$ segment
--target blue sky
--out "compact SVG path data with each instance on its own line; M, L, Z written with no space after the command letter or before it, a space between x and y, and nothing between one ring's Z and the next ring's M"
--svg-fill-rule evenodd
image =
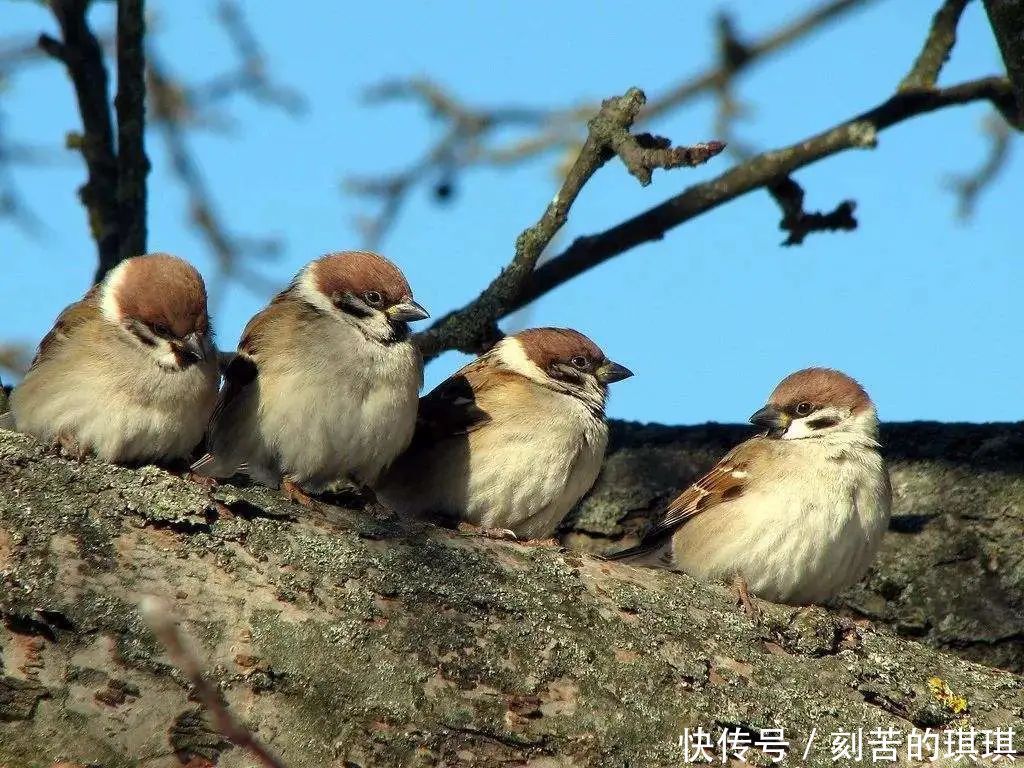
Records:
M1024 317L1019 298L1024 272L1019 232L1024 158L1022 143L967 225L958 221L944 178L977 167L987 151L980 129L987 108L979 105L927 115L883 133L877 150L845 153L797 173L811 208L830 208L845 197L857 200L858 232L812 235L800 248L780 248L779 210L765 192L755 192L672 231L664 240L630 251L537 302L518 322L578 327L638 375L615 387L609 410L614 417L672 423L744 420L787 372L815 363L841 368L864 382L885 420L1018 420L1024 412ZM343 177L394 171L419 156L441 129L415 105L366 106L359 97L365 87L386 78L429 75L470 104L551 106L617 94L636 84L652 96L713 61L713 14L721 7L734 12L742 32L759 36L810 4L655 0L643 6L570 0L557 3L341 3L246 3L276 79L300 90L310 108L298 119L239 97L230 102L231 130L193 133L190 140L226 220L237 233L282 237L285 252L262 271L284 284L303 263L325 252L361 244L353 220L367 205L340 192ZM764 149L793 143L886 98L914 60L936 3L877 0L815 36L755 66L739 81L738 96L754 110L737 131L746 142ZM438 207L428 188L416 191L381 249L404 268L420 301L437 316L473 297L510 258L515 235L537 219L556 188L553 157L513 170L474 169L460 178L453 203ZM71 155L48 167L13 169L18 187L45 227L33 236L0 219L0 338L37 341L62 307L82 294L94 269L95 251L74 191L85 175L80 162ZM656 173L653 185L642 189L616 162L603 169L582 192L560 242L601 230L727 168L732 160L721 156L700 169ZM20 72L0 94L0 111L8 137L58 148L66 131L79 128L71 90L60 67L46 62ZM161 54L186 81L199 81L232 66L231 52L207 2L152 2ZM170 175L161 143L151 136L150 248L181 254L212 275L212 265L202 241L185 220L185 196ZM941 78L944 84L1003 71L981 3L971 3L961 24L959 43ZM244 323L268 297L229 285L214 312L221 346L233 347ZM713 101L707 97L649 127L684 144L713 138ZM46 10L35 2L0 0L5 38L55 28ZM450 353L428 367L428 387L437 383L465 358ZM110 7L98 3L94 26L109 27Z

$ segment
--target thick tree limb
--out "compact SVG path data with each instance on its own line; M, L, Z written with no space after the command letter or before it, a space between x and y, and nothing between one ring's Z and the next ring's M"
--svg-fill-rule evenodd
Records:
M924 45L911 69L901 82L898 88L899 92L935 88L940 70L948 59L956 40L956 29L960 18L969 0L944 0L942 7L935 14Z
M913 117L947 107L987 100L1003 111L1013 106L1013 97L1009 82L1002 77L988 77L933 91L897 94L876 107L807 139L783 148L762 153L710 180L693 186L653 208L598 234L579 238L561 253L543 264L533 273L509 311L514 311L588 270L643 243L660 239L670 230L697 216L751 191L771 184L801 168L848 149L874 147L878 132Z
M83 135L69 135L68 145L81 151L87 166L87 181L79 190L79 196L86 209L92 234L97 245L99 261L96 276L97 282L119 259L118 163L115 154L113 129L108 99L108 77L100 44L88 26L86 15L91 0L52 0L50 6L59 24L63 39L59 41L45 34L39 36L39 44L42 49L65 65L74 88L83 126Z
M427 360L445 350L456 349L467 352L480 352L492 346L502 335L496 324L498 319L506 315L517 300L544 250L567 220L569 211L583 187L595 172L617 154L629 171L643 184L649 183L653 169L699 165L725 148L719 141L685 148L671 148L665 139L632 136L629 130L645 102L644 92L632 87L625 95L604 101L599 112L588 122L588 137L554 198L547 207L538 223L522 232L516 242L513 260L478 298L461 310L444 316L428 330L416 335L416 341Z
M991 25L1001 51L1016 98L1016 111L1010 115L1004 114L1009 122L1020 130L1024 130L1024 0L985 0L984 4Z
M917 424L883 427L895 494L894 519L870 574L828 608L798 609L764 603L760 624L740 615L725 589L678 574L602 562L580 552L461 536L379 508L302 510L267 489L223 485L212 492L151 466L135 470L61 458L25 436L0 431L0 765L166 766L179 754L195 767L255 765L204 724L192 690L137 612L144 595L161 600L196 641L193 650L218 698L290 768L409 768L416 766L679 768L687 763L678 742L684 728L784 728L791 752L781 764L825 768L850 765L830 755L829 733L863 728L866 745L873 729L956 731L1016 728L1018 750L1024 713L1024 571L1019 566L1024 503L1017 425ZM566 544L604 550L638 529L640 510L654 510L750 432L750 427L718 425L680 428L614 423L603 478L565 535ZM935 689L963 697L966 712ZM756 750L745 764L772 765ZM990 757L977 765L1015 766L1006 755L996 764Z
M150 168L144 143L146 82L145 75L145 35L144 0L119 0L117 7L117 49L118 91L115 102L118 128L117 174L117 190L119 237L118 262L145 253L147 238L147 202L146 177Z

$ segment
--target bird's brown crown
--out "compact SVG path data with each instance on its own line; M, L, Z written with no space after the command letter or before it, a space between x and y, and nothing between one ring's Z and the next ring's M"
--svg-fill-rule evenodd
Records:
M798 371L784 378L775 389L769 399L769 404L783 411L789 410L801 403L807 402L815 407L828 406L846 407L851 413L856 413L870 406L871 402L866 392L857 381L843 373L833 369L814 367Z
M182 338L194 332L206 333L208 329L207 294L202 276L191 264L177 257L164 253L153 253L130 259L110 273L108 287L121 316L137 320L151 327L168 329L175 337Z
M594 342L584 335L574 330L557 328L535 328L522 331L514 335L521 345L526 356L542 370L546 370L555 362L565 363L577 356L582 356L595 366L601 364L605 359L604 353Z
M315 286L325 295L329 297L346 294L361 295L369 291L376 291L382 295L386 307L412 298L412 291L405 277L399 268L389 260L375 253L367 251L344 251L324 255L312 265Z

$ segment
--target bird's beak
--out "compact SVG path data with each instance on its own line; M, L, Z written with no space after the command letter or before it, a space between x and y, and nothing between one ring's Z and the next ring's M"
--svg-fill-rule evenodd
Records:
M766 405L753 414L749 419L750 423L758 427L768 430L769 433L783 433L790 425L791 419L788 415L771 405Z
M199 362L204 361L206 357L206 350L205 350L202 337L198 333L194 332L184 338L180 345L180 350L189 355Z
M611 361L607 361L596 369L595 374L598 381L605 385L626 379L634 375L630 370L619 364Z
M391 321L398 322L410 322L429 318L429 313L419 304L409 297L401 302L393 305L385 311Z

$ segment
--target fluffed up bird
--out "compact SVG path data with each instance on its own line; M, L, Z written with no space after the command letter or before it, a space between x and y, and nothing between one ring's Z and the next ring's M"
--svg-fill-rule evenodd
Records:
M225 372L225 379L209 430L206 455L193 466L193 471L222 478L242 470L264 485L280 486L287 496L301 503L313 504L308 494L326 491L337 485L373 486L381 472L406 448L412 438L422 377L422 359L411 339L408 322L429 317L414 299L409 285L399 268L378 254L361 251L331 253L306 265L290 285L249 321L243 332L237 353Z
M523 540L551 537L557 525L595 482L606 450L607 432L604 410L608 384L630 377L631 371L609 360L589 338L573 330L538 327L504 338L491 350L453 375L421 400L419 421L412 445L383 478L379 491L381 498L399 512L454 517L486 529L507 529Z
M142 462L175 463L188 460L200 442L216 399L219 376L208 316L205 285L199 272L184 260L165 254L150 254L126 260L110 271L104 281L62 312L41 343L27 375L11 396L11 411L16 429L47 441L55 441L76 455L91 453L109 462L133 463Z
M865 390L852 378L836 370L810 367L789 375L776 387L765 406L752 415L749 421L766 432L735 447L710 471L676 498L637 547L608 556L640 564L675 568L701 578L737 580L741 588L770 601L801 605L825 602L864 576L890 522L891 489L885 463L879 451L877 413Z

